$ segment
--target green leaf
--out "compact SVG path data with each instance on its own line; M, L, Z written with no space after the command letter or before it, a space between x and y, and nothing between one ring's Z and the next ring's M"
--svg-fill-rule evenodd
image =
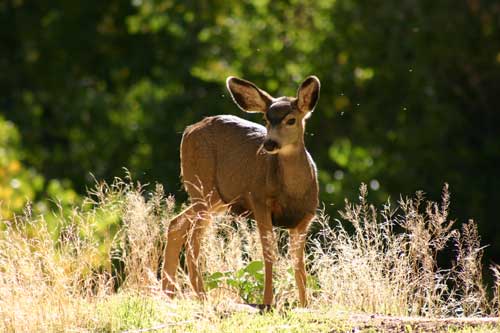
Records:
M223 276L224 278L224 274L220 272L216 271L218 272L215 272L208 277L209 280L220 280Z
M252 275L252 276L256 276L256 274L262 271L264 265L262 261L253 261L249 263L245 269L245 271Z

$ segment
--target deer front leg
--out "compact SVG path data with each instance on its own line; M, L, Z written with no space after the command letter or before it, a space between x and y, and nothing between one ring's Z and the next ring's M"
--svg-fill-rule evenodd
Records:
M276 247L274 233L272 227L272 222L270 214L267 210L259 214L255 214L257 224L261 241L264 260L265 270L265 279L263 303L265 305L271 305L273 301L273 285L272 281L273 269L273 264L275 260L276 256Z
M296 284L298 289L300 305L303 307L307 306L306 283L306 274L304 260L304 252L307 235L307 231L312 217L309 217L305 220L295 228L289 230L290 236L290 253L294 269Z

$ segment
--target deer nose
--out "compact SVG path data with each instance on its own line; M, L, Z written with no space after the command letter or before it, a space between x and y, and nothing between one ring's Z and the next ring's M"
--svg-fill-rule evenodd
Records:
M263 144L263 148L268 152L272 152L278 149L279 149L279 144L275 141L271 139L266 139Z

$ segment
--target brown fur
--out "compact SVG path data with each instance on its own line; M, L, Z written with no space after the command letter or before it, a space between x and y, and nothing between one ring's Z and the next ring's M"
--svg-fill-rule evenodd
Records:
M274 120L269 119L267 128L235 116L225 115L210 117L186 128L181 143L181 169L184 185L193 203L192 207L172 221L169 229L163 276L164 288L169 292L173 292L179 251L186 241L188 266L191 282L196 292L203 295L203 286L197 265L200 239L209 220L209 212L227 209L240 213L247 213L255 219L260 232L266 269L264 304L272 303L272 266L275 248L272 225L290 229L291 243L290 249L294 264L301 305L306 305L305 282L305 272L303 256L304 245L308 227L315 214L318 203L318 188L315 164L305 148L303 139L305 120L314 107L319 96L319 81L314 76L306 79L299 90L297 99L292 97L275 99L249 82L234 78L228 78L228 88L236 104L247 112L263 112ZM262 148L266 139L276 141L277 151L265 153ZM194 230L190 239L186 238L190 230ZM292 125L286 123L294 118Z

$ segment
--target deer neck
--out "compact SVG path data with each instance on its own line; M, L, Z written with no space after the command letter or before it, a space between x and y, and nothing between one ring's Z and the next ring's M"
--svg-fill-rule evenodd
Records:
M300 196L307 192L315 182L314 173L315 172L308 157L308 155L304 145L297 145L297 147L290 148L285 151L272 156L273 161L272 162L273 165L268 180L275 186L271 186L277 191L285 193L292 196Z

